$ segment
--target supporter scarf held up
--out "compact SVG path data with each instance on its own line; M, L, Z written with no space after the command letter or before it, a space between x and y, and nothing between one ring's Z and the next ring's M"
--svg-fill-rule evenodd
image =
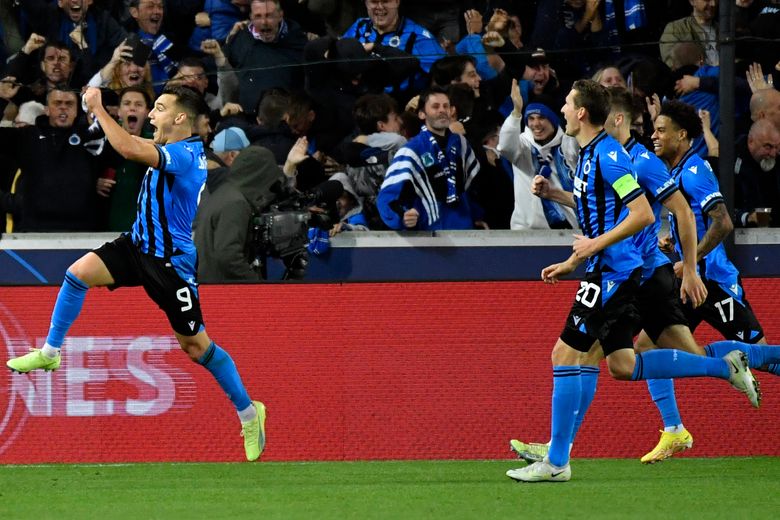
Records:
M426 126L423 126L421 132L427 139L430 146L428 153L424 153L421 158L426 169L437 164L439 172L434 173L434 178L429 179L437 194L438 199L440 190L436 190L437 180L443 176L445 183L445 197L443 201L448 204L455 204L458 200L457 181L456 177L458 169L457 162L461 155L461 140L457 134L450 132L448 138L446 147L447 151L447 156L443 151L439 145L434 135L430 132Z

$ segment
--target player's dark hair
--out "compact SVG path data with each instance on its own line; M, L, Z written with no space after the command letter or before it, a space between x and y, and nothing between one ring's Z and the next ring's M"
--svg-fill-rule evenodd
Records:
M588 113L588 118L590 123L595 126L599 126L603 125L607 118L610 111L609 94L606 88L594 81L589 79L582 79L574 82L572 87L576 92L574 99L575 106L578 108L585 108Z
M623 113L629 121L633 121L636 116L636 107L633 95L624 87L617 86L607 87L609 95L609 99L611 111L617 111Z
M188 117L194 126L197 115L208 113L208 108L202 96L196 91L189 87L181 85L170 85L165 87L162 93L174 96L178 106Z
M390 114L394 112L398 114L398 106L396 101L388 95L384 94L368 94L360 97L356 102L353 109L353 116L356 124L361 134L368 135L378 132L377 126L379 122L387 122Z
M702 123L694 106L677 100L670 100L663 103L659 115L668 117L677 127L686 131L688 139L694 139L703 134Z

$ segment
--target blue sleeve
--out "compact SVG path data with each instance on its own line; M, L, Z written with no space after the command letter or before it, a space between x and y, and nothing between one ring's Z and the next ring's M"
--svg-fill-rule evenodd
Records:
M445 56L446 54L442 47L439 44L430 34L425 31L429 35L418 34L412 51L413 55L419 59L421 68L427 73L429 72L432 64L440 58Z
M667 199L675 192L679 190L679 183L672 177L663 163L657 156L648 152L639 155L635 161L639 183L646 193L650 194L657 200L662 203Z
M359 23L362 21L362 18L359 18L346 30L342 36L342 38L355 38L363 42L364 40L361 35L356 35L355 32Z
M405 229L403 222L403 211L406 210L400 206L400 197L403 186L403 183L395 183L397 184L384 185L378 193L376 203L377 209L384 223L391 229L400 230Z
M179 175L188 173L191 169L195 158L191 150L185 147L183 142L169 144L162 146L156 145L160 155L160 163L157 169L162 172L174 175Z
M698 206L703 215L709 212L715 205L725 201L720 191L718 183L709 165L706 161L702 162L691 167L685 169L682 174L681 184L690 198L691 206ZM695 171L691 170L695 167Z

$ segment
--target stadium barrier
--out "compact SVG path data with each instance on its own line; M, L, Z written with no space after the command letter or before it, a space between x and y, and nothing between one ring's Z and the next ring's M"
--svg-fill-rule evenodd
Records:
M508 439L548 440L551 381L549 354L569 308L577 282L546 286L539 282L474 282L232 285L200 288L209 334L232 354L253 397L268 404L268 461L396 459L509 459ZM0 463L183 461L241 461L243 453L238 421L232 407L208 373L181 354L164 317L140 289L91 290L81 315L66 339L63 367L52 373L14 374L0 371ZM684 422L695 438L693 456L780 455L777 427L780 422L780 386L772 375L759 374L766 397L759 411L722 381L677 381L678 398ZM655 445L661 423L643 383L614 382L603 366L599 389L574 449L574 457L639 457ZM0 287L0 351L6 357L43 344L57 287ZM780 323L775 312L780 279L746 279L746 291L770 339L780 339ZM697 330L699 341L717 338L710 328Z

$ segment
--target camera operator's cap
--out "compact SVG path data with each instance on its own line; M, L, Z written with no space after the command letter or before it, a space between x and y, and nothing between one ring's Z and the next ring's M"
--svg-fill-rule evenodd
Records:
M218 153L241 150L245 148L250 144L245 133L241 128L235 127L229 127L216 134L211 145L213 151Z
M531 54L529 61L530 64L549 64L549 61L543 48L536 48Z

